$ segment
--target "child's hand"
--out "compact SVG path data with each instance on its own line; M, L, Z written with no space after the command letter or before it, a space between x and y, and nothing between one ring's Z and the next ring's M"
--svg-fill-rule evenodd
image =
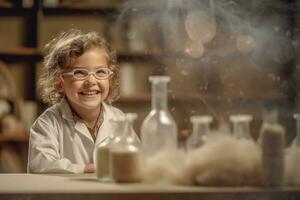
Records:
M93 164L87 164L84 169L84 173L94 173L95 171L95 165Z

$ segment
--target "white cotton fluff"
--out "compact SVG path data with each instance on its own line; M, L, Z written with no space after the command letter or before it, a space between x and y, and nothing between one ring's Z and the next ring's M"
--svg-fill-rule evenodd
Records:
M252 140L243 140L237 139L229 135L219 134L213 134L215 135L210 137L205 145L200 148L189 153L186 162L186 174L185 176L193 178L193 183L198 185L209 186L233 186L256 185L261 185L261 150Z
M159 153L153 157L148 159L145 163L144 176L143 178L145 182L157 183L160 184L183 185L191 185L191 182L185 174L185 168L186 170L185 161L186 157L185 152L181 151L177 150L179 151L164 151Z
M213 134L208 140L206 144L200 148L196 150L188 152L179 151L173 152L162 152L151 158L145 163L144 180L146 182L165 184L182 185L224 186L234 186L257 185L261 185L261 150L252 140L239 140L229 135L219 134Z
M291 147L286 150L285 157L285 183L288 185L300 185L300 147Z

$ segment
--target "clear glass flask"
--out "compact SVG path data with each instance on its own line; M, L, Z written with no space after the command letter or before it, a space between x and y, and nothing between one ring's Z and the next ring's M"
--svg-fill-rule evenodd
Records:
M143 151L146 157L152 156L164 150L168 150L172 151L177 149L178 144L177 137L177 126L175 121L172 116L168 110L167 99L167 84L170 80L170 76L150 76L149 79L152 85L152 107L150 113L146 117L143 122L141 128L141 136Z
M293 140L292 143L292 147L298 147L299 149L300 145L300 115L299 113L295 113L297 114L294 114L294 117L296 121L296 136Z
M253 118L251 115L243 114L234 114L236 115L231 115L229 118L230 120L233 124L233 136L239 139L252 139L250 132L250 122L251 122Z
M120 136L115 138L111 145L110 158L110 172L112 179L116 182L138 182L142 180L142 156L140 143L137 137L134 133L133 124L134 120L138 117L136 113L127 113L124 121L118 122L124 124L119 127L124 127Z
M195 149L200 147L206 142L208 134L209 134L210 130L210 123L211 123L213 119L212 116L205 115L201 116L200 115L198 116L191 116L190 120L193 125L192 135L188 138L187 143L187 150L190 150Z
M106 181L111 181L110 170L110 161L109 159L111 147L114 140L120 138L120 134L124 128L124 119L115 119L110 121L113 125L113 134L109 137L108 137L102 142L96 146L94 153L94 158L96 170L96 176L99 181L108 182Z

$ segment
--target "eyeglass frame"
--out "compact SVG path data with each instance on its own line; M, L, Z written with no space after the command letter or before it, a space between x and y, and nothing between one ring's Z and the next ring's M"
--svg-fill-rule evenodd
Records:
M64 81L63 76L66 75L72 75L72 77L76 80L85 80L89 78L91 76L89 75L94 75L94 77L98 80L105 80L110 78L110 77L115 73L108 68L106 67L100 67L92 71L89 70L85 68L79 67L77 68L76 68L68 72L61 73L60 76L61 80ZM104 78L100 78L96 75L96 71L100 69L104 69L109 71L109 72L108 76ZM82 78L75 77L74 72L75 70L79 70L77 69L87 71L88 73L86 77Z

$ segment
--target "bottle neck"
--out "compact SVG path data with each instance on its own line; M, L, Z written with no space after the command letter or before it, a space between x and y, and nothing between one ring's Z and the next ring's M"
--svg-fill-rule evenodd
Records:
M166 83L159 83L154 84L153 82L152 87L152 94L151 98L152 106L152 110L167 110L167 87Z

